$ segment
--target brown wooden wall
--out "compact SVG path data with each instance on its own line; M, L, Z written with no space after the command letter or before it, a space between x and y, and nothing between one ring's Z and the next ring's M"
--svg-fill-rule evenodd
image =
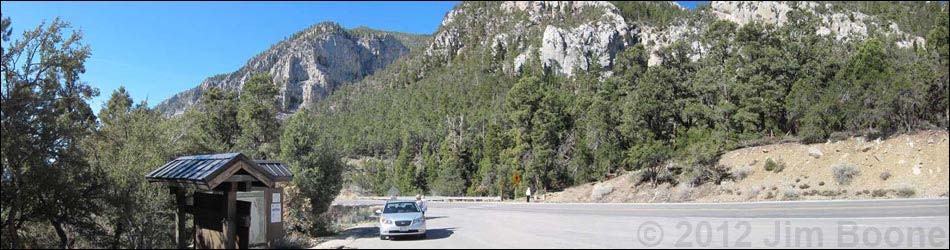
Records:
M223 195L217 194L195 193L194 199L195 247L197 249L226 249L224 230L224 223L226 216L226 199ZM236 213L238 218L236 236L237 247L243 249L248 248L248 239L250 219L250 208L251 204L249 202L237 201Z

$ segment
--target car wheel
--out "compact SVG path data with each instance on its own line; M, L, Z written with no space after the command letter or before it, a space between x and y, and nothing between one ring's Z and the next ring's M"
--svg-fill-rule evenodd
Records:
M380 240L387 240L387 237L385 235L381 235L379 236Z

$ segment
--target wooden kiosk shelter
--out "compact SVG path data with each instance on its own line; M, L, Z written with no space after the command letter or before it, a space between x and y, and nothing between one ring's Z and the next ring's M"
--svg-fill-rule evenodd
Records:
M176 221L176 241L179 249L187 248L191 236L196 249L227 249L257 247L270 247L272 243L283 235L283 206L282 188L277 187L277 183L291 181L292 174L287 166L277 161L255 161L240 153L188 156L178 158L145 175L148 182L164 184L175 197L177 206ZM186 213L194 216L194 235L188 236L186 232Z

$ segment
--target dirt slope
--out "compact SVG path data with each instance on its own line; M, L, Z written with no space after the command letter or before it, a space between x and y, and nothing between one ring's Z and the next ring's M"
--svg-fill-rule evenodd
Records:
M593 183L570 188L562 192L549 194L544 197L546 202L722 202L788 200L917 198L946 197L950 184L950 158L950 138L946 131L923 131L912 134L896 136L885 140L878 139L870 140L858 137L842 141L807 145L796 143L787 143L739 149L724 154L718 164L728 167L734 173L745 173L747 177L717 185L709 184L697 187L663 185L656 187L649 185L634 186L631 173L602 183ZM835 166L850 165L859 171L848 184L839 184L834 173ZM769 158L786 167L781 172L767 171L764 166Z

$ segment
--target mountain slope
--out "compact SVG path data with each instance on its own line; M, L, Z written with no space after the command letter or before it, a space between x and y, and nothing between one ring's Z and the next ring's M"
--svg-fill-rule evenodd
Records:
M246 64L235 72L213 76L206 79L198 87L175 95L159 104L156 109L167 115L176 115L182 113L197 102L204 90L210 87L218 87L228 91L239 91L244 82L254 74L263 73L270 73L279 87L279 100L282 112L289 113L324 98L342 85L359 81L364 77L384 68L399 58L408 54L412 47L418 47L428 39L428 35L417 35L375 30L363 27L347 30L334 23L317 24L292 36L288 39L273 45L267 50L250 59Z
M446 195L509 195L516 191L510 176L520 173L534 190L554 190L614 176L617 172L650 169L669 163L677 167L653 175L661 181L692 183L716 182L721 170L715 165L723 153L758 143L788 140L810 142L826 139L838 133L862 133L885 137L898 131L946 126L946 72L939 17L946 17L946 5L907 8L927 12L915 25L928 28L937 43L901 43L905 38L921 36L920 29L898 33L904 22L889 22L905 19L857 13L865 9L836 3L749 3L738 6L715 2L690 12L670 3L582 2L463 2L447 14L431 43L356 84L350 84L292 118L303 124L312 124L320 131L322 144L335 145L345 157L370 160L354 166L346 181L371 193L385 193L390 187ZM814 16L805 23L791 23L801 14ZM812 11L789 6L816 6ZM817 32L827 26L829 33Z

